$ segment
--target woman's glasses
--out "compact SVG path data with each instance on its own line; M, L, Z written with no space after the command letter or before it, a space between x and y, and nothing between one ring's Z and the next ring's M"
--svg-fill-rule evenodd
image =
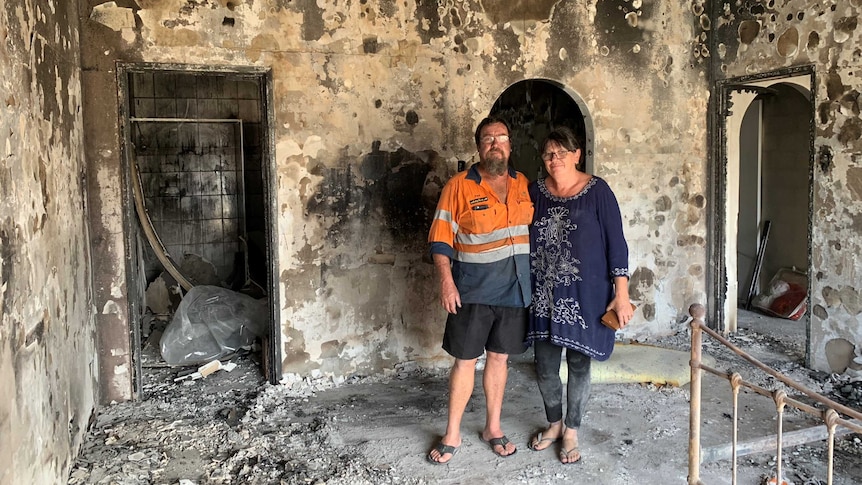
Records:
M543 161L550 161L554 159L554 157L558 158L562 160L570 151L563 149L556 152L547 152L542 154L541 157Z

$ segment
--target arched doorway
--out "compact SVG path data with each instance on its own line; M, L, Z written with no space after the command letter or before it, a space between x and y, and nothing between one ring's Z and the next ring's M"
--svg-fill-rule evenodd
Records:
M513 84L500 95L492 107L490 114L501 117L509 122L512 133L512 143L513 151L511 160L515 169L525 174L531 181L543 176L543 166L539 154L539 145L550 131L557 127L564 126L571 128L579 137L583 146L581 164L580 168L590 173L593 171L593 131L592 122L585 104L581 98L554 81L542 79L528 79Z
M768 308L772 282L785 281L797 288L801 302L795 320L786 319L780 327L783 332L793 332L799 342L805 342L806 361L811 353L808 339L810 319L805 306L810 296L811 254L811 216L813 208L813 145L814 111L811 91L813 75L803 68L791 72L728 80L719 83L719 114L720 154L713 172L714 220L713 255L717 264L711 277L714 299L712 316L716 328L729 332L736 331L741 317L749 310L757 310L766 315L776 316Z

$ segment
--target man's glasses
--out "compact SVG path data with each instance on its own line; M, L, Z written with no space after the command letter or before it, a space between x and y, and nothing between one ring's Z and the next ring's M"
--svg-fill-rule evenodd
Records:
M481 137L480 140L481 144L489 145L495 141L495 140L499 143L503 143L509 141L510 137L504 134L505 135L495 135L497 136L490 135Z
M556 152L552 152L542 153L541 157L543 161L551 161L556 157L562 160L570 151L568 150L562 149Z

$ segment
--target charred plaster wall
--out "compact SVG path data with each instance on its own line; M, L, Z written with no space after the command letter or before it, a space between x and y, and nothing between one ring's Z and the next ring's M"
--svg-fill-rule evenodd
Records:
M85 215L85 173L79 54L79 26L73 5L66 2L26 0L0 3L0 64L3 72L0 83L2 157L0 161L0 338L0 464L0 483L64 483L97 401L95 340L90 286L89 249Z
M631 251L632 297L640 303L638 322L629 331L633 337L676 330L691 301L704 301L706 111L708 92L701 46L700 1L624 0L596 1L367 1L325 2L306 0L127 0L120 2L81 2L84 35L85 83L93 97L110 98L116 90L112 64L117 60L181 64L262 67L272 69L275 221L283 354L285 373L324 373L338 376L390 368L395 363L414 360L428 365L449 362L439 347L445 315L439 305L433 267L425 261L427 231L439 191L461 160L474 158L473 129L510 84L528 78L550 78L584 99L595 125L596 172L608 180L620 199ZM121 194L116 111L110 99L87 99L97 107L89 111L87 130L95 133L90 191L95 213L116 207ZM123 288L121 228L120 218L102 216L94 229L94 244L107 258L96 267L97 308L116 300L109 288ZM129 321L120 310L114 317L118 324Z
M811 368L842 373L853 354L862 355L862 297L862 262L855 256L862 250L862 173L860 156L862 127L859 104L862 79L860 60L862 1L770 1L739 1L725 6L715 17L717 72L719 76L734 77L762 73L799 65L813 65L816 73L815 106L815 152L826 151L832 154L831 164L815 164L812 224L811 325L810 346Z

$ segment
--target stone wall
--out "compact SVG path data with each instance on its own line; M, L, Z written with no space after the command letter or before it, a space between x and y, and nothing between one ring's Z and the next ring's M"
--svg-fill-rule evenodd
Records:
M25 0L0 3L0 63L3 73L0 84L2 158L0 167L0 363L0 483L63 483L97 402L97 359L92 304L89 244L86 221L84 133L79 55L79 26L74 3Z

